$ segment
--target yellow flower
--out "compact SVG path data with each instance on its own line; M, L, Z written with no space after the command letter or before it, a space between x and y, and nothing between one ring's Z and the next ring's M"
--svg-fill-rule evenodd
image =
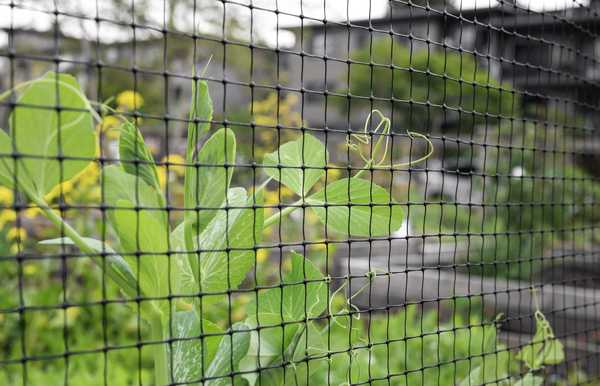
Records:
M7 223L15 221L17 216L15 211L11 209L6 209L1 211L0 212L0 228L5 226Z
M256 255L256 259L259 264L264 262L267 260L270 253L271 252L267 249L265 248L261 248L257 250Z
M165 167L161 165L157 167L157 171L159 183L159 184L163 189L166 185L167 179L167 172Z
M58 198L62 193L63 197L69 194L73 189L74 185L73 181L79 177L75 176L73 179L65 181L57 185L48 193L43 198L48 202L52 201L53 199Z
M294 196L295 194L293 191L285 186L280 186L281 196L283 198L289 198Z
M42 213L41 209L38 207L30 207L23 211L23 214L26 218L31 219L32 219L36 217L41 213Z
M103 132L120 127L121 123L121 120L116 116L112 115L108 115L103 117L100 127L100 130Z
M144 102L143 97L139 93L132 90L127 90L122 92L118 95L116 99L117 105L121 108L128 110L134 110L139 108L143 106Z
M25 240L27 236L27 233L25 229L21 227L12 227L7 233L7 238L10 240Z
M25 275L30 276L35 275L38 271L38 266L34 264L27 264L23 267L23 271Z
M264 200L265 204L270 205L276 205L280 202L279 199L279 193L276 191L265 191L264 194Z
M328 182L331 182L336 180L340 177L341 173L341 170L336 168L330 168L332 169L327 169L327 176Z
M185 159L181 156L177 154L171 154L163 158L161 162L166 164L162 166L168 166L169 171L173 171L176 175L183 176L185 173Z
M11 244L11 245L9 248L9 252L14 255L15 255L21 252L21 248L19 243L13 243L15 244Z
M80 314L81 313L81 309L77 307L70 307L65 310L67 326L68 325L72 325L76 320Z
M11 189L4 187L0 187L0 203L7 205L11 205L13 202L13 192Z

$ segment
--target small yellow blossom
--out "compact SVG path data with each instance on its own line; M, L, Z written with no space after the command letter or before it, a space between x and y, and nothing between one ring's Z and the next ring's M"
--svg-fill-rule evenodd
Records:
M16 255L20 253L21 252L21 248L19 243L13 243L15 244L11 244L11 245L9 248L9 252L14 255Z
M26 276L31 276L36 274L39 270L37 265L33 264L27 264L23 266L23 271Z
M81 313L81 309L77 307L70 307L65 310L67 326L68 325L72 325L74 323Z
M327 248L327 244L325 243L318 243L313 245L313 248L318 251L323 251Z
M157 172L159 183L159 185L162 187L160 188L165 188L167 180L167 171L165 167L161 165L157 167Z
M25 240L27 236L27 233L25 229L21 227L12 227L7 233L7 238L10 240Z
M8 206L12 204L13 202L13 192L11 189L4 187L0 187L0 203L1 203Z
M270 205L276 205L280 202L279 197L279 193L276 191L265 191L264 194L264 200L265 204Z
M143 97L138 92L131 90L127 90L120 93L116 98L117 105L122 109L129 110L135 110L143 106L144 102Z
M173 171L177 175L182 177L185 173L185 159L181 155L175 154L171 154L162 158L161 162L165 165L162 166L168 166L169 171Z
M104 116L101 123L99 128L102 132L106 132L110 130L118 128L121 124L121 120L116 116L112 115L107 115L109 116Z
M331 169L327 169L327 176L328 182L331 182L336 180L339 178L341 174L341 170L336 168L329 168Z
M25 218L32 219L36 218L38 215L42 213L41 209L38 207L30 207L23 211L23 214Z
M5 209L0 211L0 228L5 226L7 223L15 221L17 216L15 211L11 209Z
M256 255L256 260L258 264L263 263L268 259L270 252L268 249L264 248L261 248L257 250Z
M74 177L73 179L63 182L57 185L48 193L43 198L48 202L49 202L57 198L62 194L63 197L67 196L74 188L74 184L73 181L78 177Z
M280 186L281 197L284 198L289 198L294 196L295 194L292 190L285 186Z

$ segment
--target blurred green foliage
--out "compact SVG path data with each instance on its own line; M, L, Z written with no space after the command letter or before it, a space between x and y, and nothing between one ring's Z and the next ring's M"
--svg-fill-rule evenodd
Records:
M464 130L488 121L488 116L517 116L520 104L517 94L507 85L496 80L489 69L479 64L471 54L436 50L412 50L398 42L387 37L375 39L360 49L352 52L350 56L355 63L350 64L349 87L347 91L353 95L350 107L346 99L336 101L339 107L343 110L349 107L353 110L357 107L371 109L376 107L388 112L393 107L394 115L393 120L397 125L415 130L429 129L438 130L444 126L460 127Z

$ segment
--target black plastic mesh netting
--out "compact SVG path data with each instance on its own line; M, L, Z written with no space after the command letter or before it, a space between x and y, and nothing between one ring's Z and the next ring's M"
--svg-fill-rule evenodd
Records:
M600 0L89 0L0 0L0 385L233 385L237 386L314 385L558 385L600 385L600 227L600 140L598 133L600 86Z

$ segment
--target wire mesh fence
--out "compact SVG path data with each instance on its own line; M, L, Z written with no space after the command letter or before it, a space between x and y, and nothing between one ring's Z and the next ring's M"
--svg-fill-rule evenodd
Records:
M528 1L274 0L147 0L43 1L13 0L0 2L0 266L0 384L5 385L590 385L600 384L598 281L600 175L596 165L600 148L597 132L600 5L598 1Z

